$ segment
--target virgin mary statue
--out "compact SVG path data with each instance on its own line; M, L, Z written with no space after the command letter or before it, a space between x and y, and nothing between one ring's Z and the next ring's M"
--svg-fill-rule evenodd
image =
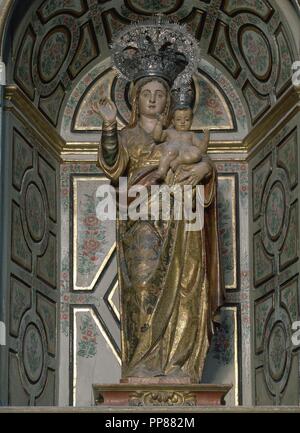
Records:
M200 162L178 167L174 172L170 169L163 183L167 185L204 185L204 227L197 231L187 231L185 219L155 220L119 220L117 227L118 270L121 306L122 379L163 377L171 381L177 379L188 382L199 382L219 307L223 301L220 266L216 200L217 188L216 169L208 156L204 156ZM158 23L142 24L142 32L136 27L123 31L114 50L113 63L132 84L131 101L132 111L129 125L118 134L116 119L116 105L104 94L95 107L103 119L103 129L98 158L99 166L114 184L121 176L127 176L128 188L140 184L149 188L157 182L155 174L162 156L162 146L154 141L152 133L161 114L168 124L171 107L171 87L183 80L192 69L190 63L194 61L191 51L196 42L176 24Z

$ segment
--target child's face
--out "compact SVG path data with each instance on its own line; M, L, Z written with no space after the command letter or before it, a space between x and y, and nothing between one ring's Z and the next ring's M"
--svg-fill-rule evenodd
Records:
M182 109L180 110L176 110L174 114L173 120L174 126L177 131L187 131L191 128L193 118L193 114L191 109Z

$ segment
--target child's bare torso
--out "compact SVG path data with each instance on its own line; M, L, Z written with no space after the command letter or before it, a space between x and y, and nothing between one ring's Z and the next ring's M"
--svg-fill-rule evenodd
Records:
M174 128L170 128L165 131L167 136L167 146L176 146L180 145L181 150L184 147L188 147L191 145L193 145L193 141L194 133L190 131L178 131Z
M202 157L202 152L197 143L196 138L194 133L190 131L177 131L174 127L169 129L165 130L165 139L163 146L162 154L159 166L157 170L158 177L163 178L170 167L174 172L180 164L193 164L201 161Z

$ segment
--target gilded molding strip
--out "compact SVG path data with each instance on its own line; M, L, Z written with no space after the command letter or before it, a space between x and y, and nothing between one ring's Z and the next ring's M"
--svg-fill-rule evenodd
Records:
M78 196L77 189L77 185L78 181L84 182L88 181L92 181L107 180L107 178L103 176L91 177L83 177L77 176L73 178L73 290L75 291L79 290L84 291L89 291L93 290L96 283L99 278L106 267L112 256L116 250L116 242L114 242L111 248L105 257L101 264L90 285L86 287L76 286L77 277L77 268L78 270L77 261L77 251L78 229L78 202L77 198Z
M12 105L5 104L4 110L14 112L20 121L28 127L28 125L35 125L35 129L43 139L46 148L52 151L59 160L63 162L97 162L98 142L66 142L57 131L45 118L41 113L23 93L17 86L5 86L5 100ZM209 153L213 154L218 153L222 154L233 153L239 154L243 153L250 152L252 158L252 150L275 134L274 125L277 126L284 121L286 116L289 115L291 110L296 111L300 111L300 87L295 87L291 86L288 90L244 139L243 141L212 141L209 147ZM89 157L81 160L80 156L87 156ZM271 131L268 136L267 132ZM24 119L27 121L26 125Z
M47 140L44 136L40 134L37 129L35 129L34 125L30 123L20 114L19 110L15 109L15 107L7 107L6 106L5 111L13 113L13 114L18 121L22 124L24 128L28 130L32 135L36 137L36 138L46 151L49 151L52 155L59 163L63 163L64 162L57 151L53 146L54 142L51 142Z
M77 345L77 314L80 313L86 313L86 312L90 313L93 319L101 333L106 342L112 351L120 366L121 364L121 360L118 354L112 344L101 324L91 307L90 309L85 307L83 308L78 307L73 309L73 354L72 352L73 360L73 381L72 385L73 399L73 405L75 408L76 404L77 380L77 349L76 351Z
M258 144L261 144L268 140L276 133L274 129L274 124L276 128L284 121L287 114L293 109L299 110L300 108L299 104L300 100L300 86L298 87L291 86L286 92L262 119L250 132L245 138L243 142L245 148L247 149L248 153L254 149Z
M99 142L67 142L65 146L61 151L60 155L64 162L76 162L95 163L97 160ZM239 155L247 153L247 149L242 143L242 141L216 141L212 142L208 149L208 154L235 154ZM88 156L88 158L80 158L80 156Z
M286 117L283 118L276 126L271 132L270 134L263 138L263 139L253 150L248 153L247 158L247 162L250 162L252 159L256 157L256 156L268 142L274 139L284 126L288 124L300 111L300 102L299 104L294 106L289 112Z
M234 321L234 366L235 382L234 393L235 403L237 407L239 404L239 377L238 356L238 336L237 315L237 309L236 305L231 307L225 307L224 309L229 311L233 311Z
M118 283L117 281L113 288L108 297L108 301L111 307L119 320L120 322L121 320L120 313L116 305L114 304L113 299L112 299L118 287Z
M23 93L17 86L5 86L5 94L4 99L7 101L4 108L4 111L12 111L26 127L30 126L30 128L41 136L46 148L52 152L61 160L61 152L65 145L65 142L53 126L52 127L41 113Z

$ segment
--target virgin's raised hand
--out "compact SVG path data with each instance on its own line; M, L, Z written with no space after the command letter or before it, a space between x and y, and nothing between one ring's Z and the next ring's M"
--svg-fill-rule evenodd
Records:
M99 113L103 120L108 122L111 123L117 120L116 119L117 110L115 105L114 102L107 98L103 99L105 100L100 100L98 106Z
M92 103L92 110L97 114L105 121L109 123L113 123L116 119L117 110L115 105L114 102L109 99L105 94L105 90L103 84L99 89L99 102L96 102Z

